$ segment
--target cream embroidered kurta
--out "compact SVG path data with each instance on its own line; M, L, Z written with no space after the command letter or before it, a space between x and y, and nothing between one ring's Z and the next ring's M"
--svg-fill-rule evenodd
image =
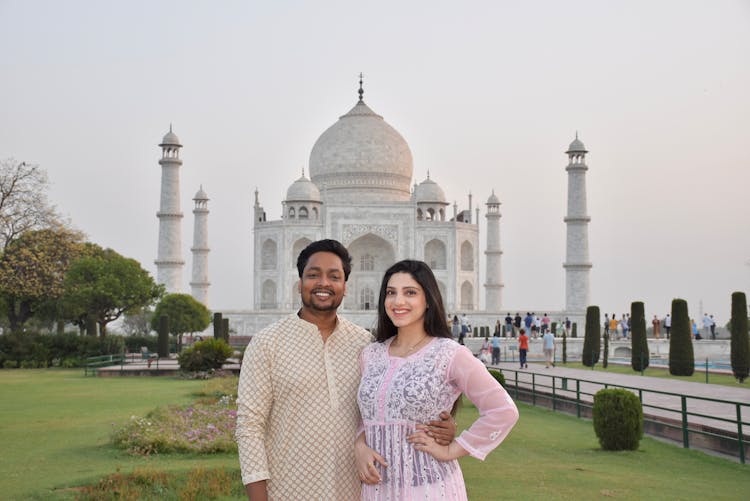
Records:
M360 417L356 397L360 376L359 355L363 347L371 341L371 335L364 329L340 317L335 330L324 343L316 326L294 314L270 326L254 336L245 353L239 380L237 426L236 431L243 484L267 479L270 499L274 501L293 500L354 500L360 497L360 484L354 463L353 446Z

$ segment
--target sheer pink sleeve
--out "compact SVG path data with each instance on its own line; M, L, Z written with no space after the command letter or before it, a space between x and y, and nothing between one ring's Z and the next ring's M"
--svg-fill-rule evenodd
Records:
M448 370L449 381L465 394L479 410L480 416L469 429L462 432L456 440L470 455L478 459L482 460L505 439L516 422L519 416L517 408L509 395L503 388L489 373L486 367L466 348L462 346L455 354Z
M358 425L355 436L355 441L365 430L365 429L361 415L358 413L359 417L358 421ZM364 349L360 352L359 356L360 376L364 373Z

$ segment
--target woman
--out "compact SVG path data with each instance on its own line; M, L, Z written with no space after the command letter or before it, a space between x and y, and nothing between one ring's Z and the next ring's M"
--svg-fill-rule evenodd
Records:
M386 271L380 290L376 342L366 347L361 355L362 377L358 393L358 401L363 421L355 446L357 469L363 483L362 500L400 500L416 499L466 500L467 496L462 474L457 459L468 454L481 460L505 439L518 418L518 411L510 397L469 350L451 339L437 282L429 267L421 261L405 260L395 264ZM417 423L432 420L441 410L453 406L462 392L478 407L481 418L447 446L440 446L424 432L415 432Z
M453 338L455 339L459 337L461 333L460 330L460 322L456 314L453 316L451 332Z

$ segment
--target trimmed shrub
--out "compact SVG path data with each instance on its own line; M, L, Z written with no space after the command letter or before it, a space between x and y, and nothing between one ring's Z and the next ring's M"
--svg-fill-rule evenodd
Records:
M599 361L600 343L600 311L598 306L588 306L586 313L586 317L584 341L582 352L582 364L588 367L592 367Z
M224 318L222 321L222 337L224 341L228 344L230 335L229 320L228 318Z
M199 341L195 343L181 352L178 357L178 361L181 369L185 371L204 371L212 369L220 369L224 363L233 353L232 349L224 340L208 339L203 341Z
M166 315L161 315L159 319L158 337L157 346L157 353L159 357L165 358L169 356L169 317Z
M552 322L551 325L551 331L556 337L557 331L557 322Z
M731 316L730 325L731 339L730 343L731 359L731 364L734 377L741 383L750 375L750 339L748 331L748 324L746 294L739 292L734 292L731 297Z
M495 369L489 369L488 371L501 385L501 386L505 387L505 379L503 374L502 371Z
M624 389L602 389L595 394L592 412L594 429L600 444L604 450L637 450L643 434L643 416L642 405L636 395Z
M605 332L603 335L603 344L602 367L606 369L608 366L608 361L609 339L609 334Z
M565 364L567 363L567 335L564 329L562 336L562 363Z
M694 372L695 368L694 355L690 322L687 302L682 299L673 299L671 309L672 323L670 340L669 361L669 371L671 375L680 376L691 376Z
M631 365L634 371L644 371L649 365L649 351L647 339L644 306L644 302L631 302Z
M213 335L214 339L223 339L223 324L222 313L216 312L213 316Z
M577 323L573 322L575 323L572 323L571 332L571 337L573 338L577 338Z

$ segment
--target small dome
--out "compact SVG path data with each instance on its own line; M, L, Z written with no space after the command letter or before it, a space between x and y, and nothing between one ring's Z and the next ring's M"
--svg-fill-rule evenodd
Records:
M443 190L437 183L430 179L428 174L427 179L415 187L415 199L417 203L435 203L446 204L446 198Z
M578 138L577 134L576 133L576 137L574 140L570 145L567 152L566 153L580 152L587 153L587 151L584 145Z
M171 145L182 146L177 135L172 132L172 128L170 124L170 129L168 133L164 136L162 142L159 146L164 146Z
M286 201L305 202L320 202L320 192L317 186L309 179L305 177L304 172L301 177L294 182L288 189L286 197Z
M499 205L500 203L499 199L495 194L493 189L491 194L487 200L487 204L490 205Z
M208 201L209 199L208 195L206 194L201 185L198 191L195 195L193 199L195 201L199 201L197 200L204 201Z

